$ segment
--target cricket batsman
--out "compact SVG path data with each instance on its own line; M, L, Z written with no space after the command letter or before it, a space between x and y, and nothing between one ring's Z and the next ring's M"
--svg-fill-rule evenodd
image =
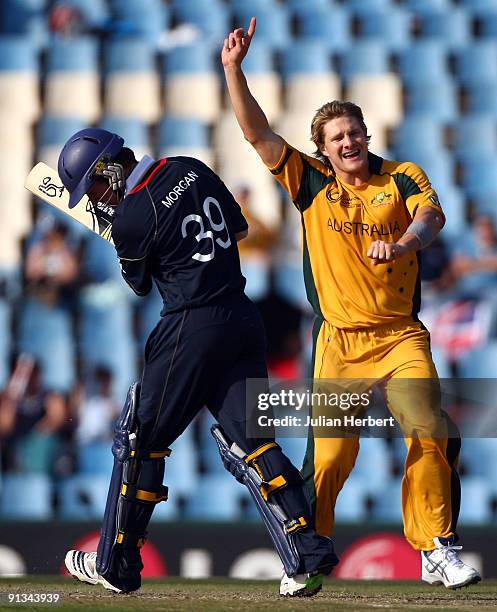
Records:
M297 207L302 219L304 271L307 293L316 315L314 330L314 379L372 379L382 381L387 405L404 432L407 451L402 489L402 506L405 537L420 554L423 580L455 589L481 580L477 571L459 559L456 528L460 501L460 482L456 471L461 441L456 427L440 409L438 378L429 347L429 334L417 317L420 305L419 252L432 242L446 221L438 198L423 170L411 162L387 161L369 152L369 137L361 109L351 102L331 101L317 111L311 123L311 138L316 147L315 158L299 152L271 129L265 115L248 88L241 66L255 32L256 22L253 18L246 34L240 27L226 37L221 58L234 111L244 136ZM303 472L312 506L314 524L319 534L331 536L334 524L334 508L337 497L354 465L359 448L359 436L320 437L314 429L307 448ZM405 391L416 387L415 394Z
M124 594L140 588L142 564L140 550L147 538L147 527L156 504L167 501L168 491L162 482L170 446L206 404L220 425L212 428L225 467L249 489L283 564L289 583L283 595L314 595L321 587L322 575L329 573L337 561L330 538L318 535L310 525L311 517L300 474L273 439L246 438L246 379L267 379L264 327L257 309L244 293L245 278L241 275L237 243L248 234L247 224L236 201L218 176L199 160L187 157L173 157L156 161L147 156L138 161L119 135L104 130L88 128L74 134L65 145L59 157L58 174L70 195L69 208L74 207L86 193L95 210L113 208L112 237L124 278L136 295L145 296L155 283L164 301L162 316L146 342L142 380L131 385L122 413L116 425L112 449L114 464L97 552L68 551L65 562L72 577Z

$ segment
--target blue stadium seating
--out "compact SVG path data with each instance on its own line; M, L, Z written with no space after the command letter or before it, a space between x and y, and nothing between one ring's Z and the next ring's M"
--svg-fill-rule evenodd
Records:
M155 122L160 114L161 107L160 92L160 79L156 66L155 48L152 41L142 35L131 38L126 37L110 40L104 47L105 86L104 93L105 113L121 118L139 120L148 124Z
M344 486L338 496L335 508L335 519L337 523L344 523L363 522L367 517L367 509L366 505L367 497L367 491L364 485L368 482L367 481L352 474L347 480ZM370 464L369 474L372 473Z
M497 152L497 121L496 116L480 114L469 114L461 117L454 125L454 149L456 154L463 156L468 153L477 149L479 155Z
M492 7L488 6L480 10L475 11L479 26L480 36L485 39L495 39L497 35L497 2L494 2Z
M93 477L93 475L102 475L109 478L112 471L113 463L113 455L111 450L112 440L106 440L104 441L96 441L84 443L79 443L76 448L76 464L78 473Z
M251 14L257 16L259 12L267 10L273 10L278 4L277 0L251 0L249 8L247 4L246 0L229 0L229 4L233 11L246 11L250 10L254 12Z
M286 5L274 4L270 5L266 2L262 1L258 7L255 7L251 1L247 7L247 2L240 2L234 6L235 23L241 27L248 28L251 16L257 16L257 37L261 40L266 41L278 49L284 48L292 40L291 29L290 14Z
M46 520L52 517L52 484L50 478L44 474L32 474L24 473L22 474L5 474L3 478L2 487L2 494L0 497L0 514L3 518L27 520Z
M83 521L96 520L100 521L104 513L109 483L109 475L97 474L93 473L91 477L86 473L74 475L64 479L60 484L57 489L59 503L58 510L58 518L66 520L78 520Z
M295 40L297 41L281 52L281 65L280 69L284 79L297 74L326 74L330 69L330 57L327 49L323 42L302 40Z
M470 17L466 11L455 7L438 9L431 7L416 11L421 24L420 29L421 37L425 39L433 39L438 41L450 49L456 49L461 46L471 43L471 22Z
M360 74L380 74L389 70L389 54L387 49L383 43L378 41L364 40L358 40L354 45L340 54L340 73L342 78L346 80L353 76Z
M371 493L375 490L381 488L382 484L390 477L390 463L387 446L383 438L375 437L368 438L366 437L360 439L360 447L357 459L351 475L363 481L363 488L366 493ZM371 472L371 465L375 466L374 472Z
M62 146L72 134L85 127L82 121L78 119L56 117L48 115L44 115L38 125L37 132L37 144L39 148L55 146Z
M398 58L398 68L400 76L404 84L413 84L418 82L425 83L429 83L431 87L441 79L448 78L447 51L445 46L442 41L434 40L425 40L414 43L410 46L399 53Z
M474 349L461 356L458 360L458 367L459 375L463 378L495 378L495 365L497 362L497 340L492 340L484 346Z
M255 39L251 44L250 51L245 58L243 62L243 69L246 74L261 74L270 73L275 70L274 61L274 48L266 41L260 41Z
M497 80L497 42L494 40L480 40L474 42L467 46L456 51L455 56L455 76L462 85L471 86L477 83L484 83Z
M30 40L30 44L40 48L45 46L48 41L48 32L46 16L46 0L3 0L0 7L0 32L15 35L27 35Z
M157 140L159 148L168 147L197 147L208 148L209 144L209 137L208 126L204 123L198 120L169 116L165 116L160 122L157 128Z
M415 116L407 115L396 129L394 134L393 143L394 150L402 151L404 155L408 155L410 150L422 151L427 148L427 143L429 143L429 148L433 150L443 150L445 147L443 126L429 115Z
M203 466L207 473L217 475L223 475L226 471L220 457L217 445L210 432L210 428L216 421L208 410L203 410L199 416L200 434L200 455Z
M465 195L462 190L452 185L445 184L436 187L439 198L443 208L447 213L442 236L449 248L459 243L460 237L467 229L466 212L466 200Z
M495 188L495 175L497 171L497 152L493 153L487 153L483 155L477 150L467 152L462 160L462 172L461 183L463 188L475 192L484 192L491 193Z
M30 37L28 36L8 36L2 35L0 38L0 71L36 72L38 69L38 57L36 49Z
M80 328L79 345L80 353L85 369L97 365L104 365L110 368L113 374L115 395L124 398L131 382L136 380L136 349L132 333L131 317L132 313L128 297L128 290L124 285L124 281L120 284L115 281L110 281L100 284L96 283L85 288L80 297Z
M293 12L299 13L301 9L306 10L306 7L308 7L312 10L318 10L325 9L329 10L333 9L334 10L340 7L336 4L336 0L308 0L304 3L300 0L286 0L286 3L290 10Z
M402 470L404 465L406 456L406 447L405 443L404 438L400 437L393 437L389 442L389 451L390 457L397 469L400 467Z
M190 519L203 520L235 520L241 518L241 505L242 499L247 498L246 488L235 480L227 471L223 474L218 474L204 475L199 481L195 491L186 504L186 517Z
M176 520L183 520L184 518L182 510L182 504L184 501L184 497L175 490L175 488L169 486L169 482L165 482L168 487L168 498L166 502L163 502L156 505L152 517L151 522L164 522Z
M256 257L251 259L250 256L241 258L241 267L242 273L246 280L245 292L251 300L256 301L263 299L269 293L269 267L268 262L262 261Z
M464 437L462 441L461 454L461 462L464 469L464 474L470 477L475 477L483 479L495 494L497 491L497 439L494 437L481 438L473 437ZM481 433L491 435L492 431L484 432Z
M490 114L497 118L497 82L489 78L482 82L470 84L472 85L466 88L467 102L467 109L469 113L477 114L481 113L486 114Z
M84 260L82 262L82 272L85 276L88 282L101 283L113 279L121 282L121 275L115 250L110 244L104 241L96 235L87 233L86 235Z
M219 71L218 47L203 41L198 41L194 43L176 47L167 52L164 57L162 72L164 83L163 91L164 95L164 106L169 113L184 117L199 119L212 123L218 119L221 109L221 87Z
M302 466L307 444L307 438L303 437L286 437L277 439L277 441L280 445L284 453L299 470Z
M412 15L408 12L399 7L390 7L382 10L366 9L361 11L358 17L359 33L361 40L377 40L383 44L388 50L399 50L409 45L411 41L411 29Z
M166 458L165 478L165 482L176 494L186 496L194 495L198 485L197 454L193 436L193 430L190 425L171 446L172 451L170 457Z
M476 11L482 9L497 8L497 0L459 0L459 4L465 8L470 11Z
M168 5L161 2L161 0L127 0L125 3L120 0L110 0L110 6L112 15L114 15L113 26L113 30L116 35L133 36L144 36L154 45L158 45L160 41L160 36L170 27L170 13Z
M392 0L368 0L366 3L362 0L345 0L344 6L349 9L353 10L355 12L360 12L365 10L378 9L388 9L392 7Z
M451 0L403 0L403 5L407 8L415 12L422 11L442 9L443 10L452 9L452 4Z
M60 308L47 306L33 299L24 300L20 314L18 337L18 345L20 350L32 354L39 362L41 366L43 383L47 388L64 392L69 391L75 380L74 362L75 354L75 349L70 316L68 312Z
M450 122L457 118L459 112L458 103L457 90L455 84L449 79L440 78L435 81L419 82L411 83L406 86L406 99L405 108L406 114L421 114L428 115L437 120L444 122Z
M307 2L303 3L301 2L291 7L296 18L298 39L309 41L316 41L326 46L329 51L341 51L347 49L352 42L351 31L351 16L343 7L337 6L331 7L329 3L325 2L316 7Z
M442 150L427 150L426 147L422 149L410 147L408 150L397 149L395 157L400 161L411 161L419 165L425 172L436 190L442 191L453 186L455 167L453 156L449 152Z
M137 119L125 119L118 117L106 116L99 122L99 127L118 134L124 138L125 146L129 147L134 150L140 151L149 148L148 129L145 123Z
M375 520L383 522L399 522L402 520L401 501L401 478L392 478L385 481L382 487L376 490L372 496L373 502L372 515Z
M124 38L111 39L104 47L104 69L107 74L115 72L153 72L155 69L155 51L153 46L147 38L143 37L128 37Z
M48 71L93 71L98 70L98 46L96 38L86 37L80 37L78 38L54 38L47 51L47 56L46 65Z
M467 197L470 199L474 208L474 212L478 214L484 214L492 216L496 225L497 225L497 210L495 204L497 201L497 187L494 186L491 190L471 189L466 190Z
M227 35L231 28L230 17L228 7L218 0L180 0L173 4L174 13L179 23L189 23L195 25L202 33L203 37L210 37L219 44ZM247 27L244 23L242 27Z
M461 508L458 521L460 525L481 524L489 523L492 519L491 500L491 493L488 481L485 479L474 477L463 477L461 480Z
M445 355L441 350L436 348L432 346L431 349L432 358L434 362L439 378L450 378L451 374L450 368ZM451 209L451 215L452 213L452 202L450 203ZM445 226L444 231L445 233Z
M109 25L108 22L110 18L110 14L108 5L105 0L67 0L65 3L78 8L84 19L86 25L92 28L105 28Z
M210 72L214 70L213 48L209 45L204 43L196 43L196 44L180 46L174 48L167 52L164 57L163 70L163 75L167 78L168 75L180 73L197 73Z
M275 266L274 273L274 288L276 293L291 304L306 311L310 308L307 299L302 269L302 262L297 262L288 261L279 263Z

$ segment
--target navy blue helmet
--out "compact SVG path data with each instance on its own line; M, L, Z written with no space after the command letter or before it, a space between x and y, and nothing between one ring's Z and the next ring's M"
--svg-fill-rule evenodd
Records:
M94 180L98 162L106 164L114 159L123 148L124 140L116 134L100 128L86 128L74 134L65 144L59 156L58 163L58 173L64 186L70 194L69 208L73 208L90 188Z

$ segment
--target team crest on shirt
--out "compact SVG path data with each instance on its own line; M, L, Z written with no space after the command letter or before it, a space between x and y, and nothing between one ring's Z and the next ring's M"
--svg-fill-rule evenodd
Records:
M338 204L343 207L348 208L360 208L362 205L362 201L359 197L345 193L341 193L337 190L329 189L326 194L327 200L332 204Z
M375 207L381 206L384 205L391 203L392 198L392 194L382 191L374 196L371 200L371 204Z

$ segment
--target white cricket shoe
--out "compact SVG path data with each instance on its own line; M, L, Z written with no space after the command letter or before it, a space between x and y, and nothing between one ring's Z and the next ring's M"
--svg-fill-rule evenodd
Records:
M449 539L446 545L441 538L434 538L434 542L437 547L432 551L421 551L422 567L422 580L433 585L438 585L443 584L446 588L455 589L479 582L481 577L477 570L466 564L458 557L457 551L462 549L462 546L454 546Z
M284 571L280 585L280 595L287 597L311 597L318 593L321 590L323 582L323 574L316 572L302 574L298 574L293 577L288 577Z
M74 550L67 551L65 558L65 564L67 569L72 576L83 582L91 584L101 584L107 589L119 593L123 592L112 585L96 572L96 562L97 552L86 552Z

